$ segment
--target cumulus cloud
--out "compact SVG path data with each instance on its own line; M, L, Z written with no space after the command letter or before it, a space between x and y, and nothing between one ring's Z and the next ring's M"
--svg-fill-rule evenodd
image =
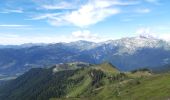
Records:
M100 36L97 34L92 33L88 30L78 30L80 31L75 31L73 32L69 35L55 35L49 36L51 35L46 36L48 35L34 36L23 36L10 33L6 34L8 33L0 33L1 37L0 38L0 44L8 44L12 45L27 43L52 43L65 42L69 42L81 40L91 41L95 42L99 42L104 41L109 39L103 36Z
M17 45L25 43L50 43L65 42L69 42L70 40L69 38L71 37L63 36L25 36L17 35L10 33L0 33L1 34L0 41L1 39L0 44L7 45Z
M58 14L54 13L56 14L50 13L52 14L46 14L38 16L36 16L32 19L36 20L41 19L46 19L53 25L61 25L61 23L65 23L74 25L80 27L84 27L95 24L101 21L102 21L110 16L117 14L121 12L122 11L114 6L119 5L129 5L133 3L131 2L121 2L118 0L88 0L90 1L82 5L77 9L71 10L72 11L62 12ZM44 8L49 9L57 9L57 7L62 8L63 8L69 5L70 6L69 4L65 3L61 4L60 5L60 6L53 5L43 6Z
M90 25L95 24L98 22L99 22L112 15L117 14L121 11L120 10L115 8L109 7L112 6L108 3L110 2L104 2L100 4L102 5L98 4L101 2L99 1L100 2L89 3L83 6L79 9L70 13L70 14L63 16L65 17L64 19L70 23L71 23L77 26L82 27Z
M149 27L140 27L142 28L138 28L136 31L136 35L139 36L151 38L158 38L158 35Z
M151 37L164 40L166 41L170 41L170 33L158 32L156 32L156 30L154 30L148 27L140 27L142 28L138 28L136 31L136 35L140 36ZM159 30L157 30L157 31L158 31Z
M48 19L55 19L58 15L59 17L59 13L45 13L47 14L42 14L35 16L31 19L29 20L35 20Z
M78 39L92 40L94 40L94 41L98 39L100 39L100 38L97 34L93 34L88 30L81 30L83 31L78 31L72 32L72 37Z
M99 42L106 41L112 39L113 39L113 38L99 35L88 30L77 30L79 31L74 31L69 35L56 35L58 34L54 35L50 36L51 35L46 36L48 35L34 36L23 36L10 33L11 34L7 33L9 34L0 33L1 37L0 38L0 44L8 44L13 45L27 43L51 43L66 42L66 43L74 41L82 40L95 42Z
M70 38L69 37L70 41L74 41L83 40L95 42L101 42L113 39L118 39L116 37L112 37L96 34L98 33L92 33L91 31L87 30L80 30L72 32L71 36L69 36Z
M58 11L58 9L62 10L62 11L43 14L34 16L32 19L35 20L45 19L52 25L58 26L61 25L72 25L83 28L92 25L96 24L99 22L103 21L109 17L117 14L122 13L122 7L132 5L140 4L142 2L139 0L129 0L125 1L119 0L86 0L82 3L78 2L79 0L73 2L69 2L64 0L64 1L59 2L45 3L40 3L42 8L42 9L51 10L53 11L57 9ZM134 12L139 13L149 13L151 10L147 8L142 8L144 9L138 9ZM150 2L152 1L148 1L146 2ZM69 9L71 10L68 10Z

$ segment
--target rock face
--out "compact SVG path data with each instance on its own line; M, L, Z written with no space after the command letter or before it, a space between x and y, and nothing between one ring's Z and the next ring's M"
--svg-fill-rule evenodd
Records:
M9 46L4 47L6 48L0 48L0 74L14 75L20 73L22 73L32 68L34 68L54 65L55 64L71 62L84 62L96 64L104 62L110 62L116 66L118 66L118 69L121 70L126 71L140 68L141 67L148 67L154 69L155 67L170 64L170 43L152 37L138 36L139 37L124 38L117 40L112 40L104 42L99 43L95 43L86 41L79 41L68 43L45 44L45 45L40 44L25 46L23 45L15 47Z

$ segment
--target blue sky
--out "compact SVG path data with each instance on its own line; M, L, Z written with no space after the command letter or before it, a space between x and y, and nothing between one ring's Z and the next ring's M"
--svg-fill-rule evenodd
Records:
M79 40L86 40L98 42L103 41L110 39L118 39L124 37L128 37L137 36L141 34L148 34L169 41L170 39L170 0L0 0L0 44L12 44L35 43L44 43L67 42Z

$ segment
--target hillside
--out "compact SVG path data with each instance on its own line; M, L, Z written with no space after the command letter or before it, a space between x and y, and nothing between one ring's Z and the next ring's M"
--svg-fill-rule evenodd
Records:
M139 79L134 79L123 81L116 83L107 85L99 90L97 90L90 96L70 98L64 98L60 99L54 98L49 100L168 100L170 97L170 80L170 74L163 74L161 75L157 75L145 78Z
M166 99L170 98L170 74L166 73L167 74L153 74L149 72L151 71L145 70L138 70L131 72L125 72L123 73L118 70L114 66L109 63L105 63L96 65L93 65L85 63L69 63L65 64L60 64L60 67L64 67L66 69L58 70L54 69L59 68L57 65L47 69L37 68L32 69L19 77L17 79L13 80L4 86L0 86L0 100L57 100L128 100L126 99L133 100L159 100Z
M59 66L55 66L53 67L48 69L36 68L32 69L23 75L22 75L16 79L10 82L6 85L1 87L0 92L0 98L4 100L30 100L47 100L48 98L55 97L66 97L64 96L74 97L78 96L86 91L87 91L87 93L94 88L101 85L102 84L101 80L105 77L105 73L102 71L95 68L89 66L85 63L70 63L66 64L60 64L60 68L65 66L66 70L54 71ZM72 65L78 67L74 69L69 69L70 66L72 68ZM113 68L111 65L109 65L110 69ZM81 64L81 66L87 66L85 67L79 67L80 65Z

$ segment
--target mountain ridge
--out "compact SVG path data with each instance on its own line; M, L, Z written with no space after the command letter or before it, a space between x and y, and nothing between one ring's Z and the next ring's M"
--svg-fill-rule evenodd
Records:
M103 62L110 62L115 65L120 67L117 69L124 71L132 70L137 69L143 67L148 67L152 69L156 66L162 66L170 63L170 45L168 42L158 39L153 38L153 39L145 37L131 37L129 38L125 38L117 40L113 40L99 43L90 42L86 41L80 41L68 43L60 43L44 45L35 45L27 47L15 48L1 48L0 51L0 74L7 74L7 75L11 74L12 76L19 73L23 73L28 70L32 68L51 66L55 64L73 62L85 62L95 64L99 64Z

